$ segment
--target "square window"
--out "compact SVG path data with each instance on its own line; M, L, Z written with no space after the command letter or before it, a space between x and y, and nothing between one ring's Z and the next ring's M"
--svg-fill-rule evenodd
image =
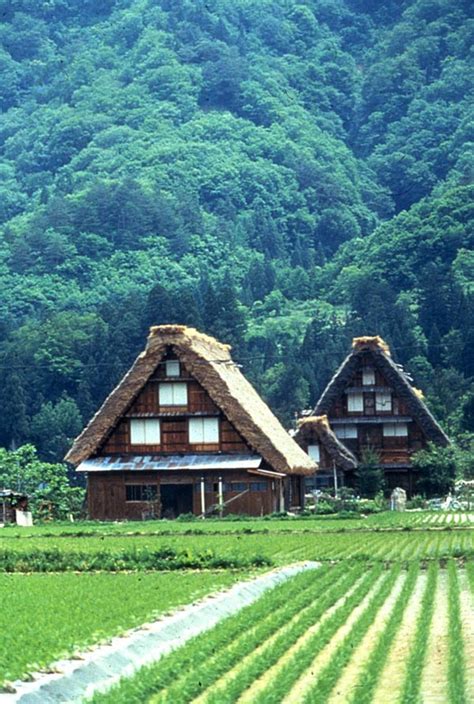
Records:
M167 377L180 377L180 362L177 360L167 360L165 363L165 371Z
M346 425L342 424L344 425L339 425L335 427L335 433L338 438L343 439L357 439L358 435L357 434L357 427L354 425Z
M126 501L138 501L142 502L151 501L156 501L158 494L158 490L156 485L126 485Z
M313 459L318 462L320 461L320 448L319 444L315 444L311 445L309 445L308 444L307 453L311 459Z
M392 401L391 392L377 392L375 402L376 407L376 411L383 412L391 412L392 408Z
M189 444L214 444L219 442L219 418L193 418L189 420Z
M375 385L375 370L371 368L367 367L365 367L364 369L363 367L362 378L362 382L364 386L367 385Z
M408 427L406 423L383 423L383 437L408 437Z
M348 412L360 412L364 410L363 395L362 393L348 393Z
M160 420L153 418L141 419L135 418L130 420L130 443L133 445L160 445Z
M159 406L187 406L188 400L187 387L187 383L159 383Z

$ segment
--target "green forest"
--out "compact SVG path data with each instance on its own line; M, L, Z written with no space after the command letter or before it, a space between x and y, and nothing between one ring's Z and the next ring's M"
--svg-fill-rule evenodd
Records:
M474 100L474 8L471 0L78 0L0 0L0 190L0 446L13 449L32 442L43 461L60 461L70 443L143 348L149 325L173 322L191 325L232 344L234 358L283 422L290 427L300 409L311 407L349 350L352 336L380 334L423 392L431 409L461 448L468 452L474 437Z

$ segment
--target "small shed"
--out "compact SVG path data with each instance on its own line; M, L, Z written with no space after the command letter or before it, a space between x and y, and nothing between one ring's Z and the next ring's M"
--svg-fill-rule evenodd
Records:
M17 516L16 512L19 511L26 512L28 509L28 498L24 493L15 491L8 489L0 489L0 522L4 524L17 522Z

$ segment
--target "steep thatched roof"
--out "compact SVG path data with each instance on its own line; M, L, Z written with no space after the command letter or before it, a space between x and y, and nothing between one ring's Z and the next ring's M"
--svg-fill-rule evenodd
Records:
M304 417L298 421L298 429L294 437L298 444L316 438L320 444L324 447L337 466L345 470L351 470L357 468L357 459L336 436L330 426L326 415Z
M297 445L233 362L230 353L230 347L191 328L179 325L164 325L151 328L146 347L119 384L112 392L75 442L65 459L76 465L95 454L149 379L164 356L171 349L183 363L188 371L202 386L251 447L275 470L287 473L310 474L315 471L316 465Z
M449 439L429 410L423 400L418 389L412 387L402 369L394 363L391 357L389 347L379 336L374 337L367 337L353 338L352 351L343 362L325 389L314 410L314 415L328 414L333 404L344 392L349 385L354 374L358 369L362 358L371 364L382 373L387 382L395 391L399 398L404 400L411 416L415 419L428 439L445 446L449 444Z

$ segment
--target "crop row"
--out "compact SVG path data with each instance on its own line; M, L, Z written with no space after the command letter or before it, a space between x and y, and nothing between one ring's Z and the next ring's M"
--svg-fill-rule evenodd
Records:
M0 682L16 679L28 672L41 669L60 657L69 656L81 648L156 618L161 614L242 579L242 573L181 572L178 579L174 573L132 574L0 574L0 628L1 638L0 659Z
M184 704L192 701L198 704L269 704L332 703L369 704L385 700L402 704L419 701L421 690L436 686L438 699L451 704L468 702L472 687L467 678L465 650L473 648L473 636L462 619L460 599L467 597L460 585L465 582L465 573L452 562L445 571L436 563L431 564L427 573L414 561L406 572L399 564L385 571L381 564L362 571L360 564L351 562L304 576L305 590L293 582L285 585L275 601L271 592L261 601L222 623L206 634L194 638L181 648L104 694L96 694L94 704L152 701L156 704ZM385 681L395 664L398 679ZM430 657L439 649L442 657ZM407 627L413 631L407 638ZM290 599L280 598L285 592Z
M118 559L123 569L135 569L134 564L146 568L207 567L244 567L275 562L282 564L302 559L323 560L337 560L351 558L395 561L400 560L431 559L472 556L474 551L474 531L420 531L358 533L360 532L310 534L306 533L292 534L199 535L179 536L134 536L126 538L121 536L93 537L80 539L68 538L36 538L14 541L0 540L1 559L5 569L24 569L28 568L40 569L46 558L57 566L50 569L65 569L61 565L63 559L66 569L118 569L115 565Z
M10 524L2 530L2 538L53 537L67 536L76 538L96 536L183 535L202 535L218 533L226 534L243 533L332 532L362 530L380 530L401 529L405 527L420 528L438 527L467 528L474 526L474 512L421 512L384 512L377 514L344 519L331 516L314 516L278 518L267 519L263 518L242 517L237 520L223 519L190 520L101 523L97 522L57 523L40 524L29 528L19 528Z

